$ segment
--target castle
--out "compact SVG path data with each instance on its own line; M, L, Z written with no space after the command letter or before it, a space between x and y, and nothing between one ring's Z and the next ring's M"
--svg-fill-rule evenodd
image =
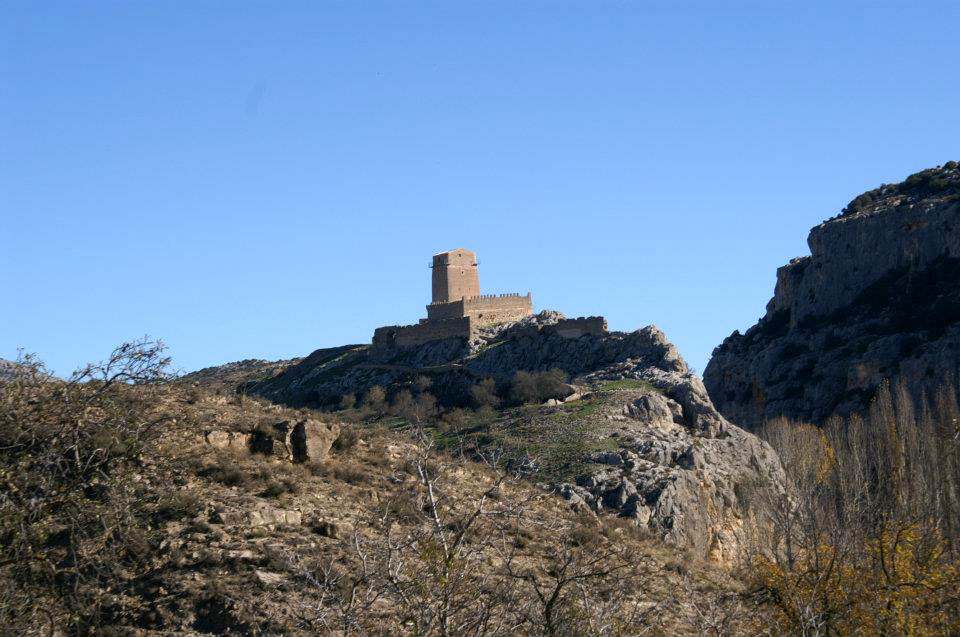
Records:
M471 339L476 329L483 326L518 320L533 314L531 294L480 295L476 254L463 248L435 254L431 263L432 273L432 301L426 306L427 316L416 325L379 327L374 331L373 346L382 348L413 347L430 341L455 337Z

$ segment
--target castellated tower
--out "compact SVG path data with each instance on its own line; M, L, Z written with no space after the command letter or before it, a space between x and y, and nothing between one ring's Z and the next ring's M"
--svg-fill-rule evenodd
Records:
M462 299L476 297L480 295L478 280L476 254L471 251L464 249L457 249L433 255L432 267L432 303L445 303Z
M462 248L433 255L432 266L432 302L426 307L427 317L414 325L381 327L375 330L373 341L374 347L387 349L410 347L432 341L451 338L471 339L478 327L519 320L532 314L532 299L530 294L480 295L476 256L474 252Z

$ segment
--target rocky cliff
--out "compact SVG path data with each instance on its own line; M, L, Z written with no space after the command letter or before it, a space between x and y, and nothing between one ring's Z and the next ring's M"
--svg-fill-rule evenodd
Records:
M715 349L703 379L715 404L725 416L749 428L777 415L820 423L834 413L845 414L864 408L882 379L903 380L916 392L928 392L955 375L960 361L960 171L955 161L911 176L900 184L886 185L858 196L836 217L813 228L808 239L811 255L794 259L778 270L775 291L764 317L744 334L735 332Z

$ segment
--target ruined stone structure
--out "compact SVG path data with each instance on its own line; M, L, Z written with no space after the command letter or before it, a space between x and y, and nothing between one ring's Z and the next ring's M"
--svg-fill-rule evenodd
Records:
M426 306L428 316L415 325L381 327L374 331L373 346L381 348L405 348L436 340L457 337L471 339L478 327L522 319L533 314L531 294L480 295L479 290L476 255L471 250L457 249L434 255L431 265L432 271L432 302Z
M608 325L606 319L601 316L593 316L591 317L581 317L574 319L562 319L555 324L544 328L545 332L554 333L564 338L578 338L587 334L599 336L604 336L608 334Z
M413 347L431 341L457 337L471 338L474 330L471 317L463 317L431 320L422 318L419 324L403 326L386 326L375 329L373 339L373 346L383 348L404 348Z

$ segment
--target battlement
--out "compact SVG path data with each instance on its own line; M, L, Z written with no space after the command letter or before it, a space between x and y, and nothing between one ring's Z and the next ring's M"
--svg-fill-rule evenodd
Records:
M543 330L548 333L554 333L564 338L578 338L586 334L601 336L608 334L608 325L606 319L601 316L592 316L590 317L579 317L575 319L563 319L554 325L546 326Z
M523 295L516 293L506 293L502 294L489 294L464 297L462 300L468 303L471 302L477 302L482 300L497 299L508 299L530 297L530 293Z

